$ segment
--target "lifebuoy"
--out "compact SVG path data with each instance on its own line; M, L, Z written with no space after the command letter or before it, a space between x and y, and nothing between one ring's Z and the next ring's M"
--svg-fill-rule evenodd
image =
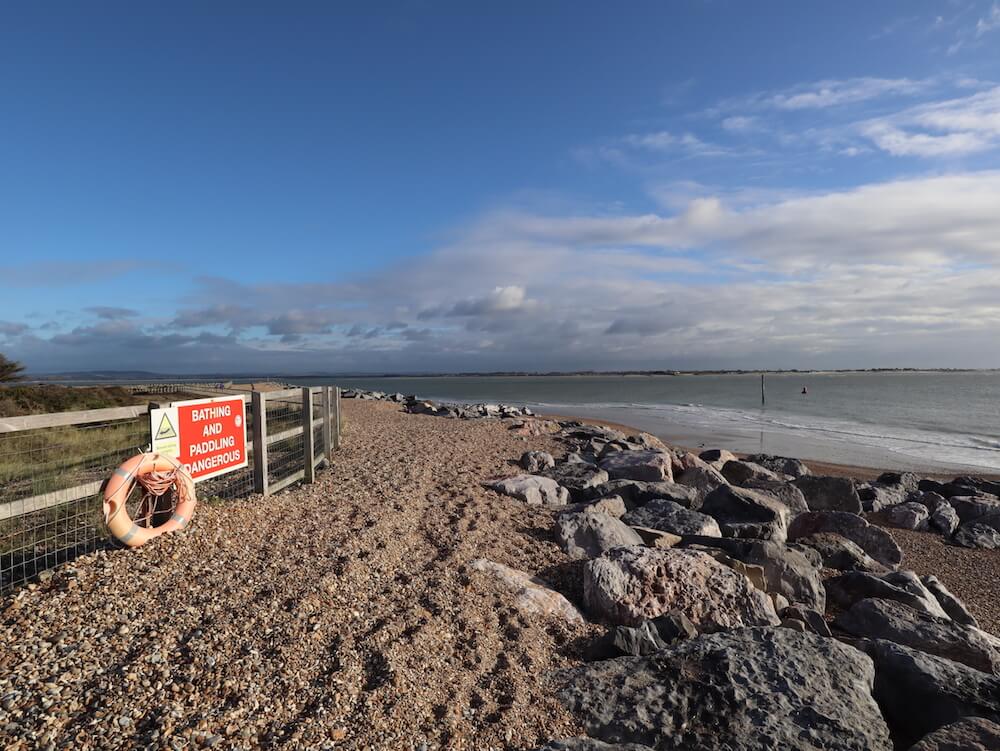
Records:
M190 522L195 510L196 500L193 480L176 459L162 454L143 453L129 459L114 471L106 484L103 497L103 507L105 523L111 534L128 547L137 547L162 534L183 529ZM169 520L155 527L141 526L131 519L126 508L126 502L137 481L143 484L175 485L178 496L178 504ZM147 477L159 472L161 477Z

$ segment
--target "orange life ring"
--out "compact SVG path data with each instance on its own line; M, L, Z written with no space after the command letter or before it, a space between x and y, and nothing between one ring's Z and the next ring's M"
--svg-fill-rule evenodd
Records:
M116 469L105 486L103 498L103 507L105 523L111 534L128 547L137 547L162 534L183 529L190 522L195 510L196 500L193 480L176 459L162 454L143 453L129 459ZM155 527L140 526L131 519L126 508L126 502L138 479L155 472L170 473L178 494L178 504L169 520Z

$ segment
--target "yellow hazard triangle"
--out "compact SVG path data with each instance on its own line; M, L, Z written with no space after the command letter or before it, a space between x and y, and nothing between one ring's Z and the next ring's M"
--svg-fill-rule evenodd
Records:
M161 439L176 438L177 434L167 415L165 413L162 417L161 422L156 435L157 440Z

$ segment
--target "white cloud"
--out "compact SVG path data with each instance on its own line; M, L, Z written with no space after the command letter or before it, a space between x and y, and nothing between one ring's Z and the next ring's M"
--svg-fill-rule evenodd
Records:
M795 110L825 108L861 102L891 95L913 95L926 89L931 84L930 80L917 80L905 78L891 79L867 77L839 80L831 79L793 88L789 90L772 94L763 98L764 104L783 110Z
M869 120L859 125L860 132L881 149L897 156L921 156L926 157L957 156L981 152L1000 147L1000 87L995 87L968 96L916 106L893 115Z
M721 125L725 130L733 132L744 132L756 129L760 123L756 117L748 116L731 116L722 120Z
M987 33L996 29L1000 28L1000 3L994 3L989 12L986 16L982 17L977 21L975 33L978 38Z

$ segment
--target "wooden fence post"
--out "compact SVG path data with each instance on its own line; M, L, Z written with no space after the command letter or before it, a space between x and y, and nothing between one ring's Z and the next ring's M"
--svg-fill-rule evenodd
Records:
M252 395L252 404L254 420L253 425L254 469L254 487L256 492L265 496L269 495L267 441L266 392L254 391Z
M313 424L313 395L310 387L302 387L302 412L303 446L304 458L303 465L304 473L303 483L313 483L315 479L315 452Z
M332 403L333 391L331 386L323 386L321 390L321 404L323 427L322 431L323 443L323 454L328 461L332 460L333 445L332 430Z
M341 428L342 424L341 415L341 391L340 387L334 387L334 396L333 403L334 409L333 432L333 443L334 449L339 449L341 442Z

